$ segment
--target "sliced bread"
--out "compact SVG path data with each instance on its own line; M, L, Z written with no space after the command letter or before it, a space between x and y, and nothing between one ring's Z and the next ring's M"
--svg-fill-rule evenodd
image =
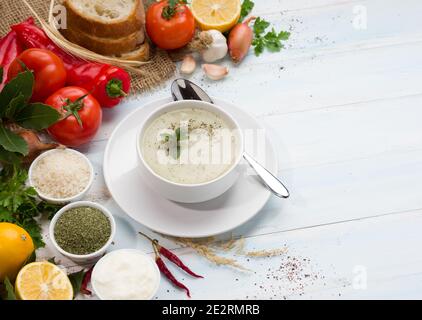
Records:
M117 38L128 36L138 31L144 26L145 20L145 13L142 0L64 0L64 4L67 10L67 25L69 29L82 30L87 33L96 37Z
M97 53L104 55L117 55L127 53L132 51L136 49L139 45L143 43L145 39L145 33L142 27L140 30L121 38L113 38L97 37L80 30L71 28L61 30L62 34L70 41L90 50Z
M150 58L150 46L147 40L144 43L140 45L134 50L130 52L118 55L113 55L113 57L125 60L138 61L148 61Z

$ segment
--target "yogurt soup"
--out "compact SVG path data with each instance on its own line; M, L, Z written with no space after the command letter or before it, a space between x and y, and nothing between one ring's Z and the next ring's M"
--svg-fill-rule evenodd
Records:
M222 115L200 108L183 108L164 113L153 120L145 130L141 139L141 151L144 159L150 168L158 175L172 182L184 184L199 184L214 180L232 168L236 161L240 151L239 140L239 133L232 122L226 119Z

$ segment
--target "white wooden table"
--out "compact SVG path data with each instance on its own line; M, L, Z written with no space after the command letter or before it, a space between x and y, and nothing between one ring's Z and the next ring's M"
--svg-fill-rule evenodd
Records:
M272 22L277 30L291 30L292 34L286 49L278 54L265 54L257 59L251 52L239 67L228 61L223 62L230 67L230 76L219 83L206 80L201 70L197 70L191 79L204 87L209 93L234 103L257 117L266 127L276 145L280 167L279 174L291 191L291 199L283 200L272 197L265 207L252 221L233 231L233 235L246 238L246 247L251 250L288 247L288 254L279 257L255 259L236 258L253 272L243 272L224 266L216 266L186 248L180 248L172 242L162 240L199 273L205 275L205 280L192 280L171 268L190 288L194 299L211 299L382 298L422 298L422 18L422 2L418 0L256 0L255 14ZM102 160L104 148L113 129L127 113L149 101L169 95L169 81L157 90L142 95L113 110L105 112L104 125L93 143L82 149L94 163L97 173L94 187L89 198L104 203L118 218L118 226L132 231L116 239L116 245L137 248L151 253L150 243L136 235L137 230L152 233L125 216L107 194L102 174ZM186 295L163 279L157 299L184 299ZM40 251L39 257L56 255L64 265L73 265L48 248ZM286 271L292 261L297 261L297 270L292 274Z

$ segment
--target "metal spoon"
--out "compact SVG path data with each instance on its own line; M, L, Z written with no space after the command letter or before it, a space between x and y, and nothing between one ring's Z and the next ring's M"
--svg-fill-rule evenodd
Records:
M177 78L179 79L174 80L171 86L171 91L174 101L185 100L199 100L211 103L213 102L206 92L197 85L190 81L182 78ZM249 154L244 151L243 157L256 172L261 179L263 183L267 186L269 190L277 196L283 198L289 197L289 192L282 182L254 159Z

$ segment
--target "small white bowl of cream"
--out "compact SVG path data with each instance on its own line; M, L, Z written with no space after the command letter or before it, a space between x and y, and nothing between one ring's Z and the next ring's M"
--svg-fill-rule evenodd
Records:
M97 262L93 270L91 280L92 288L99 299L104 300L150 300L154 297L158 290L160 282L160 271L152 258L141 251L134 249L122 249L108 253Z
M29 184L36 190L39 197L48 202L58 204L67 203L79 200L87 193L93 182L94 172L92 165L87 157L78 151L71 149L55 149L44 152L34 160L29 169L28 175L29 179Z

